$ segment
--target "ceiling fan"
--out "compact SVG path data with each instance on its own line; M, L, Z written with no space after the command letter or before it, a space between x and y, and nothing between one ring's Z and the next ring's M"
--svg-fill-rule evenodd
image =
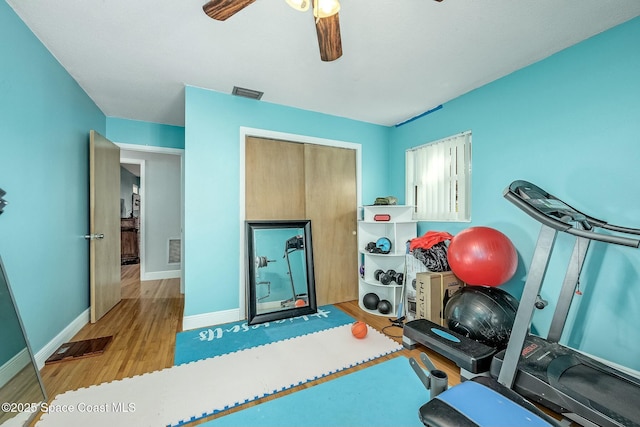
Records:
M289 5L295 9L301 11L309 10L310 2L313 2L313 8L320 53L322 61L333 61L339 58L342 54L342 48L338 13L340 6L337 0L286 0ZM210 17L216 20L223 21L227 19L256 1L254 0L211 0L203 6L204 12Z
M303 12L308 10L311 3L313 10L321 60L327 62L336 60L342 56L342 47L338 12L340 8L339 0L285 0L291 7L299 11ZM243 9L255 2L257 0L210 0L203 7L204 12L210 17L216 20L224 21ZM440 2L444 0L434 0Z

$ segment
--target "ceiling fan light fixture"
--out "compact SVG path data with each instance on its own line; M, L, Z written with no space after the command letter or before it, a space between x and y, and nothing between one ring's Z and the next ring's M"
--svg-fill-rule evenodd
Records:
M314 17L318 18L324 18L332 16L338 13L340 9L340 4L338 0L315 0L314 5Z
M310 1L312 0L285 0L288 5L294 9L301 12L304 12L308 10L310 6Z

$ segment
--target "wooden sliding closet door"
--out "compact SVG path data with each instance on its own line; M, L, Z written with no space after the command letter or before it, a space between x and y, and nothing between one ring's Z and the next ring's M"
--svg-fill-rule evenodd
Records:
M357 214L355 150L319 145L280 141L247 136L245 147L245 207L247 220L311 219L317 303L323 305L358 299L356 218Z
M355 150L310 144L305 144L305 193L307 218L311 219L313 237L316 290L318 304L322 305L358 299L357 270L356 206L357 202L356 189L356 165Z
M261 138L247 137L245 147L245 215L247 220L305 219L304 149L304 144L299 144Z

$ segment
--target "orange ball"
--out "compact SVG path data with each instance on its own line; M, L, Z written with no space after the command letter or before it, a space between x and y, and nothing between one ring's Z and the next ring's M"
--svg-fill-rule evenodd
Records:
M306 301L302 299L299 299L295 301L295 307L303 307L307 305Z
M356 321L356 322L352 324L351 329L353 336L359 339L362 339L366 337L368 331L368 327L367 326L364 322L360 321Z

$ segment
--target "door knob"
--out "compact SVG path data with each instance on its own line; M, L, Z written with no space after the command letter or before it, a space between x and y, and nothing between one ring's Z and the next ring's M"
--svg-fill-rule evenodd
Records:
M104 234L88 234L84 236L85 239L90 240L97 240L104 239Z

